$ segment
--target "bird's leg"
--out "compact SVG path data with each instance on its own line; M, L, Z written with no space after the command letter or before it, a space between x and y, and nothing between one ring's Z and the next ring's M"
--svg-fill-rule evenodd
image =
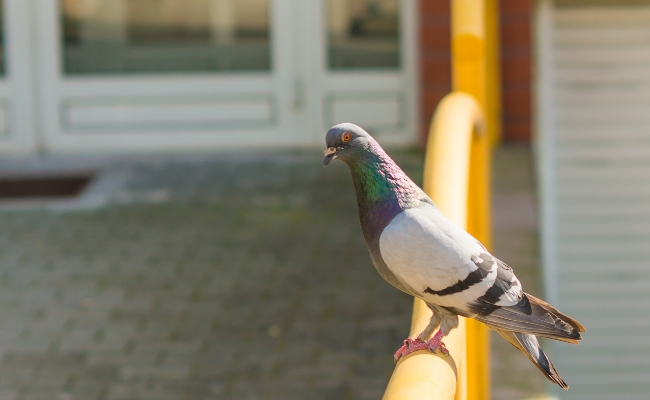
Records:
M427 342L423 337L424 332L415 339L408 337L404 342L403 346L395 352L394 359L396 363L401 358L413 352L421 350L428 350L432 352L439 350L445 355L449 355L449 352L442 341L444 335L442 330L438 330L434 336Z
M436 333L427 343L429 347L429 348L433 353L437 349L439 349L443 354L447 356L449 355L449 351L447 350L445 345L442 341L444 334L442 329L439 329Z

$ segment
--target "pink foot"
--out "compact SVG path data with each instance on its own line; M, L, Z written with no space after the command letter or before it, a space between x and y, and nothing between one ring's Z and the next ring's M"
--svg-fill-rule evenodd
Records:
M442 342L440 342L439 345L438 350L440 350L445 356L449 356L450 353L449 352L447 348L446 350L446 345Z
M421 350L428 350L432 352L439 350L445 355L449 355L449 351L447 350L445 345L442 341L442 332L438 331L428 342L419 338L413 339L409 337L404 342L403 346L399 349L397 351L394 356L394 360L397 364L398 360L413 352Z

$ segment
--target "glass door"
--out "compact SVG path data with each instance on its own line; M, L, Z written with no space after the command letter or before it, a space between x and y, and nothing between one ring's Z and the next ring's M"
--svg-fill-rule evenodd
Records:
M316 130L321 132L335 123L344 122L356 123L378 138L379 142L406 145L415 143L417 128L417 105L415 89L417 74L416 63L415 16L416 4L415 0L322 0L309 2L307 14L314 16L311 37L316 38L310 58L312 62L309 68L314 86L312 101L315 105L313 119Z
M70 78L88 76L149 74L156 73L216 73L249 72L262 74L271 72L269 0L129 0L125 1L105 0L61 0L60 5L63 74Z
M413 144L417 128L415 48L415 0L40 0L33 2L20 0L3 0L3 50L0 62L0 144L23 151L81 152L176 151L197 149L262 148L322 144L324 131L337 122L356 122L386 143Z
M43 136L47 148L56 151L97 150L101 151L164 150L275 146L307 142L311 140L294 127L293 86L295 72L292 24L287 19L292 13L290 0L41 0L35 12L39 61L39 91L42 95Z

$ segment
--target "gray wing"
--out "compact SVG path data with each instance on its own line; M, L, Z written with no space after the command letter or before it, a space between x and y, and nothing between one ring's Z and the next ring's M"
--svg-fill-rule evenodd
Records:
M497 329L531 334L575 344L581 339L580 332L585 332L585 328L577 321L565 315L547 303L531 295L524 293L523 299L514 306L486 306L471 317L484 323L490 327Z
M561 377L539 345L537 338L533 335L507 331L496 329L497 332L516 348L525 354L544 374L549 380L564 389L568 389L569 387Z
M415 291L416 295L428 303L463 310L458 314L475 313L472 309L485 303L502 306L517 304L522 296L521 285L510 268L495 258L473 237L450 221L434 206L426 204L406 210L394 218L384 230L380 238L380 247L381 255L387 266L396 277Z

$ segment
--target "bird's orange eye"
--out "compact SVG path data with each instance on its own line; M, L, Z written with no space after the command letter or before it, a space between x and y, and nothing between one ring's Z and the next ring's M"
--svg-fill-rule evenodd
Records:
M351 140L351 136L348 132L344 133L342 137L342 140L345 144L345 142L349 142Z

